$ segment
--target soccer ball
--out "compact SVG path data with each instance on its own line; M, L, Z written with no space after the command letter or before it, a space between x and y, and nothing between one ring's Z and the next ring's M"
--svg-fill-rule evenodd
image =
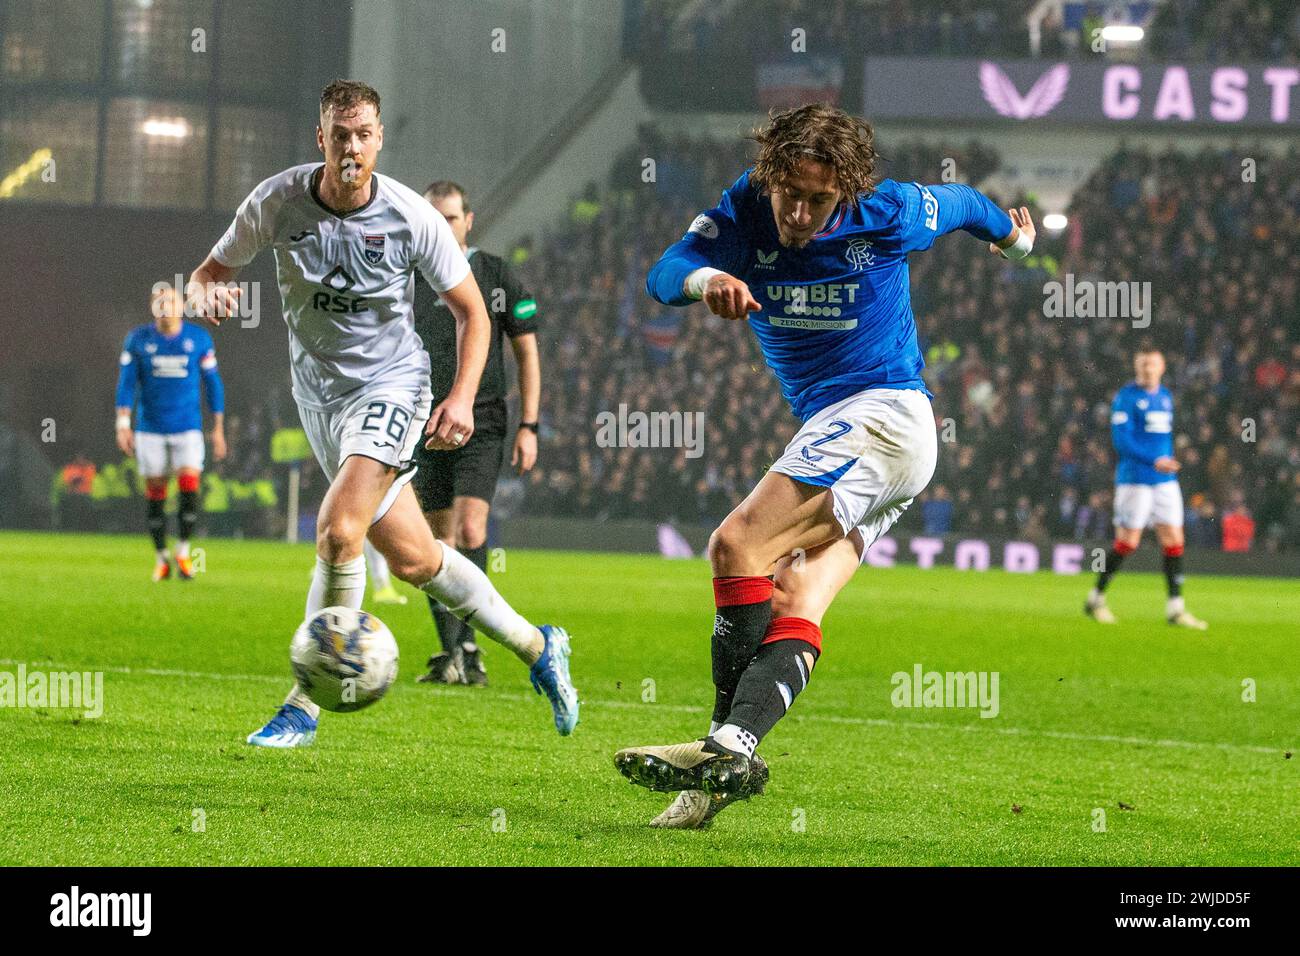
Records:
M396 678L398 669L398 648L390 629L375 616L364 611L337 606L323 609L299 626L291 643L291 663L294 674L302 690L323 709L336 712L351 712L365 708L382 698Z

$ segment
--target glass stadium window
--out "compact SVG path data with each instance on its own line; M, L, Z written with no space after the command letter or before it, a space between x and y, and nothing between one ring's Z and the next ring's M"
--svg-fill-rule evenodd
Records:
M113 0L112 78L118 85L138 89L164 88L178 92L206 92L213 64L213 12L211 0Z
M42 96L17 98L0 108L0 201L23 200L42 202L89 203L94 201L98 107L98 100L79 98L55 98Z
M100 76L103 29L103 18L101 5L83 0L9 0L5 6L5 22L0 25L0 69L6 83L46 82L81 84L96 82Z
M208 125L206 105L135 98L118 98L110 101L102 193L105 203L143 207L201 208L206 206Z
M298 93L292 83L286 84L286 76L294 76L298 68L298 53L293 39L304 33L298 28L286 29L286 23L295 24L297 4L288 2L271 5L259 0L223 0L219 27L220 87L222 94L233 94L263 102L282 101Z
M293 159L293 137L295 129L289 117L281 110L254 107L228 106L220 110L217 128L214 132L216 143L214 208L220 211L233 211L258 182L292 164ZM305 139L311 135L311 120L299 118L297 132Z

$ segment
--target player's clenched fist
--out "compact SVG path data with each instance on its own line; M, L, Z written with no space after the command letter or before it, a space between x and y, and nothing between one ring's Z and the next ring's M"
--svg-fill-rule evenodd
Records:
M456 449L465 445L474 432L474 424L472 402L456 399L448 398L435 409L425 428L425 435L429 437L425 444L426 449L435 451Z
M734 320L746 318L749 312L761 311L762 307L752 296L746 283L728 274L721 273L710 277L705 287L703 300L714 314L726 319Z

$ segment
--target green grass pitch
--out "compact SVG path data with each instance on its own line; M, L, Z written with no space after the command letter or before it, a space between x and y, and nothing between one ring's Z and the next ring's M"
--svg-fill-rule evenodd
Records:
M145 538L0 534L0 574L5 612L0 669L104 671L104 714L91 720L63 708L0 708L0 864L184 865L193 864L634 864L1101 865L1300 864L1300 760L1289 753L1300 740L1300 589L1295 581L1212 578L1189 577L1188 607L1211 623L1206 634L1169 629L1163 622L1163 582L1154 575L1120 575L1110 598L1122 624L1106 629L1081 616L1085 577L864 568L825 620L825 650L811 685L761 748L773 768L767 796L725 810L707 832L661 832L644 826L668 799L630 786L613 770L612 753L625 744L677 742L703 734L712 697L708 658L712 592L706 563L631 556L511 551L494 582L521 611L538 623L561 622L573 635L573 671L585 704L576 734L559 739L521 664L492 644L486 650L492 687L432 689L413 680L436 641L423 599L381 609L404 654L398 683L384 700L361 714L325 715L315 747L287 753L255 749L242 742L279 704L290 683L287 646L301 615L313 556L309 546L218 540L203 541L205 570L194 582L149 583L150 555ZM974 709L894 708L892 673L925 670L999 672L999 714L985 719ZM1245 680L1253 681L1255 701L1243 700Z

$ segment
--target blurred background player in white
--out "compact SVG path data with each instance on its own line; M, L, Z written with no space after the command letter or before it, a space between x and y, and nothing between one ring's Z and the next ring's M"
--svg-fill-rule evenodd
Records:
M377 604L406 605L407 598L396 590L393 584L389 567L385 558L367 539L364 543L363 550L367 566L372 600Z
M120 358L120 371L116 395L116 442L122 453L136 457L139 474L145 482L149 531L156 553L153 581L171 577L171 555L167 547L165 506L170 476L176 475L178 486L176 569L180 578L189 581L193 576L189 542L198 517L200 481L204 463L200 379L212 419L211 437L214 460L223 461L227 452L224 430L224 391L209 330L183 320L184 301L178 289L156 286L150 303L154 321L135 328L127 335Z
M1163 553L1163 567L1167 588L1166 617L1170 625L1205 630L1208 624L1186 611L1183 596L1184 514L1182 494L1176 477L1181 465L1173 456L1173 397L1160 382L1165 371L1165 356L1157 349L1142 349L1134 358L1135 379L1119 390L1112 405L1112 439L1118 458L1114 504L1115 540L1085 604L1085 614L1102 623L1118 622L1106 602L1105 591L1127 556L1137 549L1144 529L1153 525Z
M465 445L449 451L416 450L419 468L412 485L435 535L448 546L455 547L486 574L488 518L504 457L508 422L503 341L508 340L517 363L521 414L510 461L521 476L533 468L537 458L541 377L536 333L538 325L537 303L502 258L467 245L474 218L463 187L443 179L430 184L423 195L443 215L469 261L476 280L488 303L492 326L488 356L474 405L475 433ZM420 682L487 685L486 667L473 630L431 597L428 601L443 651L428 658L428 672L419 678ZM427 283L417 280L414 301L415 328L431 358L431 389L435 398L447 394L453 382L456 327L452 313Z
M870 546L894 524L934 474L938 440L910 298L908 254L928 249L939 236L964 229L1006 258L1024 258L1032 248L1035 232L1027 207L1006 213L969 185L902 183L877 177L873 130L868 123L824 103L775 112L769 125L755 132L759 157L654 265L647 278L647 291L660 303L681 307L701 299L717 317L747 321L802 427L746 499L727 516L708 541L716 609L711 644L715 702L708 736L688 743L625 748L615 755L616 767L635 784L679 795L652 823L653 827L698 828L729 802L763 792L769 771L755 749L807 686L822 650L821 617L854 574Z
M362 82L337 80L322 91L316 137L325 161L293 167L262 182L242 203L230 227L192 277L187 293L216 324L237 311L239 291L230 281L264 248L273 247L290 344L293 392L309 442L330 483L317 518L317 564L306 604L307 617L330 605L360 608L365 582L363 543L367 536L388 561L394 575L431 595L528 664L534 688L549 699L557 731L568 735L578 721L578 698L568 674L569 636L558 626L535 627L510 607L479 568L435 539L408 484L415 471L412 455L423 434L428 448L451 449L466 443L474 432L473 400L486 357L490 324L482 297L465 258L442 216L413 190L373 171L383 140L379 93ZM458 325L456 380L447 397L430 413L429 362L412 322L413 273L416 269L448 303ZM296 685L273 718L247 738L250 744L275 747L303 746L314 741L320 709Z

